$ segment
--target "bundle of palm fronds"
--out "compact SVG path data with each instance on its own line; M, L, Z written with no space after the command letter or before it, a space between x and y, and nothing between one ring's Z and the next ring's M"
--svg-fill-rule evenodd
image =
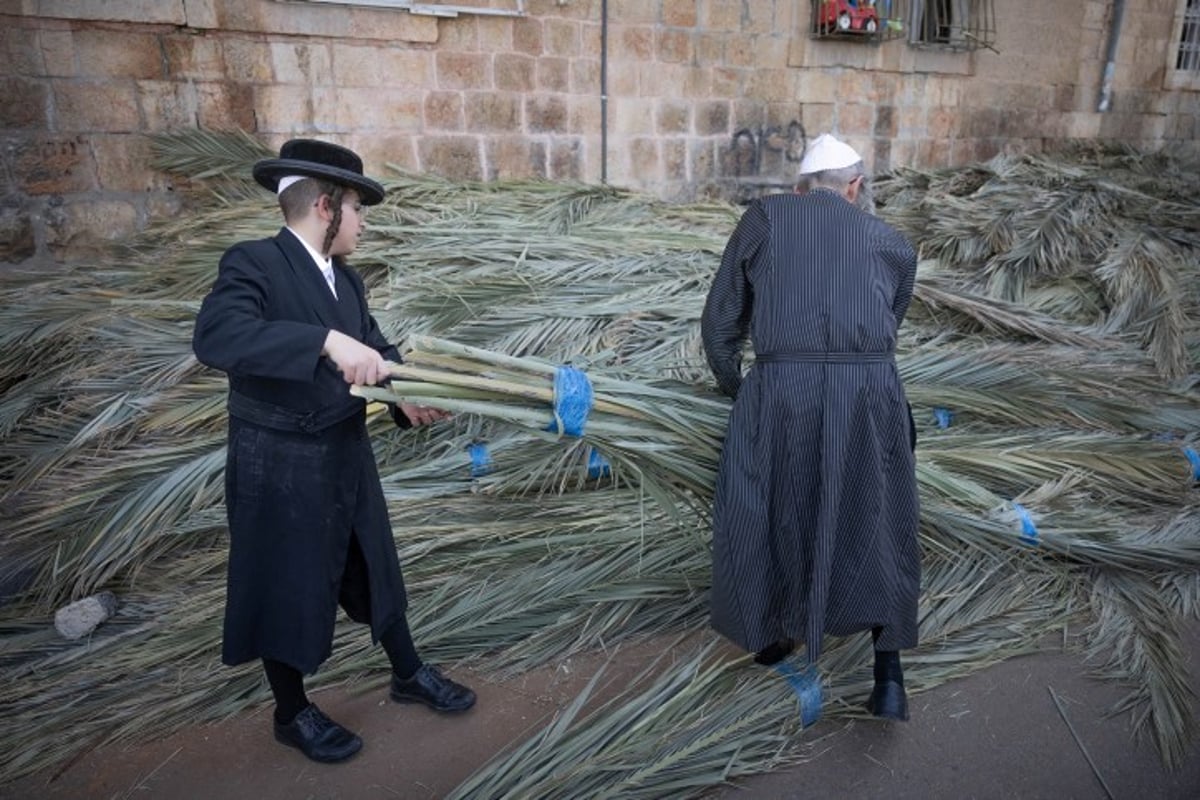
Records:
M615 189L538 183L464 184L399 175L373 216L354 262L368 273L376 316L395 339L412 343L384 398L404 396L455 410L454 421L408 434L376 426L377 450L421 647L434 659L479 659L490 668L520 670L587 648L672 632L705 638L708 573L706 502L728 406L712 393L697 334L704 292L739 210L723 204L676 206ZM1177 624L1197 610L1200 540L1193 511L1191 435L1200 420L1200 404L1185 391L1194 341L1195 174L1159 160L1160 185L1143 179L1144 161L1130 154L1092 153L1068 159L1002 159L958 171L896 173L882 180L881 213L907 230L926 254L898 360L918 416L925 567L921 648L910 658L913 687L927 687L1029 648L1048 630L1084 618L1098 667L1131 684L1131 702L1169 760L1179 759L1192 732ZM32 745L0 755L0 768L14 776L56 763L101 740L166 731L173 720L223 716L267 697L256 669L226 670L216 665L223 579L223 378L197 366L190 352L191 322L222 251L235 240L270 235L279 219L247 177L252 160L269 154L250 139L191 134L160 139L165 166L201 181L192 214L151 231L106 265L83 265L58 279L3 288L7 322L0 333L0 430L4 431L0 581L14 595L0 611L0 734ZM640 687L662 712L652 716L643 696L621 697L582 726L568 717L469 784L540 796L584 784L599 793L687 794L725 778L771 768L789 757L798 719L790 682L709 648ZM836 643L820 661L827 716L852 713L869 687L865 641ZM84 645L56 640L46 621L54 604L106 586L125 600L119 614ZM319 680L345 680L383 663L360 629L345 628ZM592 407L581 423L554 391L578 392L585 376ZM1023 191L1048 192L1039 217L1012 200ZM1119 235L1136 229L1155 246L1129 244Z

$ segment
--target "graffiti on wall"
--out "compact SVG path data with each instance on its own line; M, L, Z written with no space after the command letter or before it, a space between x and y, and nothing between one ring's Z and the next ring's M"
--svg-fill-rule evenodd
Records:
M727 171L730 177L753 179L769 178L790 179L791 175L780 174L793 171L785 168L800 161L807 143L807 134L802 124L797 120L793 120L786 125L762 126L742 128L732 135Z

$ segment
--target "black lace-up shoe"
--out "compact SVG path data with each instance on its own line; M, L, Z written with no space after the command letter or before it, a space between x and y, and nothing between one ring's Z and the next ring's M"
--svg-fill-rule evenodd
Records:
M315 761L327 763L343 761L355 755L362 748L362 741L360 737L330 719L314 704L310 704L288 724L273 723L276 740L300 750L309 758Z
M903 685L895 681L888 680L876 682L871 695L867 702L866 707L875 717L903 721L908 719L907 700Z
M475 704L476 696L472 690L445 677L436 668L429 665L423 665L411 678L404 680L393 674L390 693L392 700L405 703L422 703L437 711L445 713L459 713L468 710Z

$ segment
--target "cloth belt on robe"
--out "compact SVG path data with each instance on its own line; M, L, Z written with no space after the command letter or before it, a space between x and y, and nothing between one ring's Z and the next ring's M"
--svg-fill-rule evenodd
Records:
M253 398L231 389L228 401L228 413L232 416L273 430L314 434L345 420L364 410L365 402L343 403L307 412L287 408Z
M761 363L796 362L821 363L873 363L891 361L894 357L894 351L884 351L882 352L787 352L755 354L755 361Z

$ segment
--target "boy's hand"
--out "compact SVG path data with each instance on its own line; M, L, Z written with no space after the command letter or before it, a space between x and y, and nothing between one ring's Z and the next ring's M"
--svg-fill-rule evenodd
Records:
M335 330L330 330L326 338L322 354L332 360L348 384L371 386L380 382L389 375L386 359L378 352L347 335Z
M400 402L396 404L402 413L407 417L414 426L420 426L428 424L451 417L451 413L444 410Z

